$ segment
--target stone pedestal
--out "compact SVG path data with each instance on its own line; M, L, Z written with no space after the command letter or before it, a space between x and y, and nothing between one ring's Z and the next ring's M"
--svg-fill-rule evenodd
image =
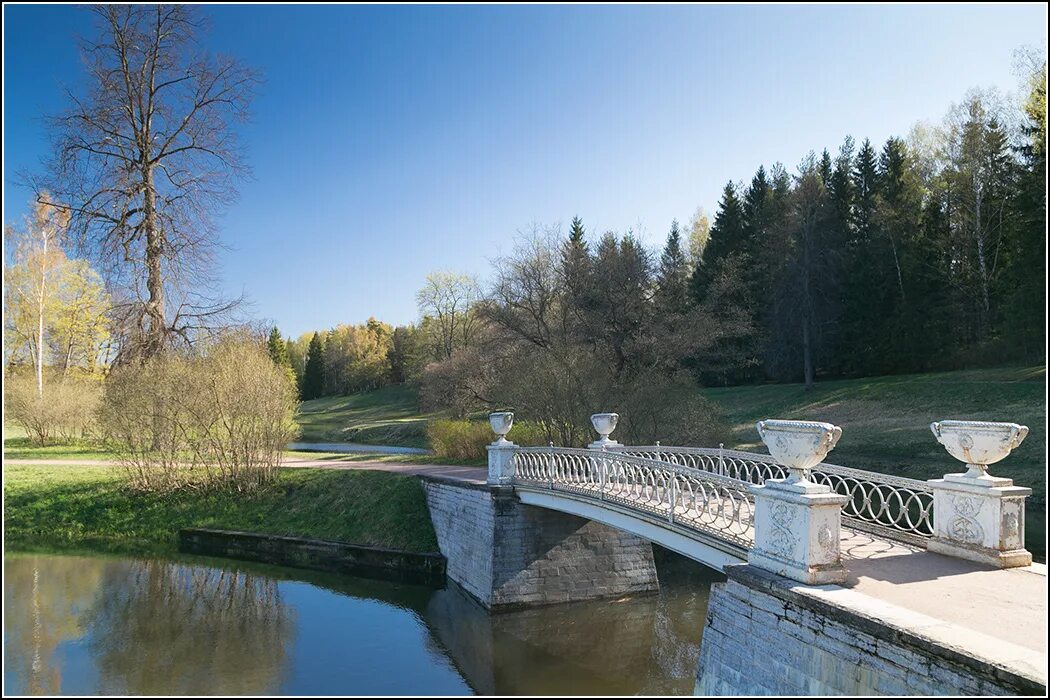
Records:
M516 446L513 442L502 439L487 446L488 456L488 470L487 483L491 485L510 485L513 479L514 471L514 447Z
M804 481L792 483L783 479L770 479L762 486L750 487L755 499L755 543L748 555L748 563L785 577L807 584L841 583L847 576L840 557L840 532L841 508L849 498L831 492L830 487Z
M950 474L941 479L928 480L934 492L934 536L928 543L928 550L986 564L1000 568L1027 566L1032 563L1032 555L1024 547L1024 524L1025 498L1032 493L1031 489L1014 486L1011 479L985 475L978 477L961 474Z

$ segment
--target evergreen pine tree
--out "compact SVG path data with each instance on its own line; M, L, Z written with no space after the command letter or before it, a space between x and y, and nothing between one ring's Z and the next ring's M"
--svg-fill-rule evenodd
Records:
M826 233L829 249L828 296L826 300L829 324L826 330L826 343L831 350L827 354L825 367L830 374L841 374L849 364L849 350L844 345L843 324L845 320L847 289L849 285L849 261L848 250L852 237L854 194L853 174L854 164L854 140L848 135L841 144L835 158L827 189L829 200L828 229Z
M869 374L873 366L880 361L877 331L883 321L885 287L883 270L887 261L876 239L875 223L878 188L878 157L869 139L865 139L856 157L851 179L852 201L851 219L844 250L842 264L844 283L842 294L842 318L838 328L837 355L841 371L854 374Z
M881 336L879 345L881 371L918 371L923 369L923 346L928 339L924 329L926 313L923 304L909 304L931 292L923 279L927 270L917 263L922 259L921 242L921 194L907 147L900 138L889 138L880 154L879 169L879 190L876 220L878 247L885 259L877 268L881 276L878 288L879 294L871 301L879 306L879 326L869 330Z
M562 250L561 271L567 296L571 307L579 314L587 305L588 276L590 268L590 259L588 246L585 237L585 230L581 219L577 216L573 218L570 229L569 238L563 243Z
M832 159L826 147L822 152L818 167L818 172L823 186L826 190L830 188L831 180L833 172L833 166Z
M669 317L684 313L688 305L689 291L689 274L686 255L682 245L680 227L676 218L672 223L667 242L662 252L656 280L656 295L657 313Z
M269 335L267 343L267 351L272 361L279 366L286 367L290 365L286 344L281 335L278 328L274 325Z
M325 368L324 347L322 339L319 333L315 332L308 347L306 363L301 388L301 397L304 401L319 398L323 393L325 378Z
M691 278L691 294L696 302L702 301L720 262L738 249L745 237L745 230L742 204L731 181L725 187L711 230L710 236Z
M855 168L853 174L853 187L855 195L855 205L853 211L853 218L855 241L862 244L870 241L874 224L873 220L875 212L878 174L878 159L876 153L869 140L865 139L857 155Z
M290 386L298 388L299 380L292 365L286 342L282 337L278 329L275 325L271 330L267 342L267 351L272 361L285 373Z

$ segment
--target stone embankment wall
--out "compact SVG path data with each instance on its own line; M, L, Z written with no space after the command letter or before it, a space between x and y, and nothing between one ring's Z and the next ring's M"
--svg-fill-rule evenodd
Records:
M364 577L441 586L445 584L445 560L438 553L417 553L331 541L244 532L193 528L185 528L179 531L179 550L186 553L224 557L290 567L349 574Z
M425 477L423 481L431 516L441 551L447 561L447 575L489 609L516 608L608 597L659 590L650 542L587 519L519 503L511 489L443 480L437 477Z
M727 566L727 582L713 586L702 642L696 693L706 695L1045 695L1046 687L1035 678L999 664L977 658L966 648L953 648L924 637L890 621L862 615L822 598L819 591L811 591L793 582L749 565Z

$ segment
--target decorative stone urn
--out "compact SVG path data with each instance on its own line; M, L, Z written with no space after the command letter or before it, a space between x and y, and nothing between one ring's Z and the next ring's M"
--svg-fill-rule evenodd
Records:
M807 584L841 583L847 576L841 562L840 545L841 508L849 498L833 492L829 486L809 481L810 470L821 462L841 437L842 429L830 423L782 420L762 420L755 426L775 461L789 468L789 476L784 479L767 479L763 485L749 488L755 497L754 544L748 555L749 564Z
M489 414L489 420L492 430L498 436L497 440L487 446L488 458L488 473L487 482L491 485L510 485L513 481L515 461L514 443L506 439L506 435L512 429L514 416L513 412L495 412Z
M786 420L763 420L755 424L759 435L776 461L789 469L789 476L784 480L785 484L808 485L812 468L821 462L836 445L842 434L841 428L829 423L821 422Z
M591 443L588 447L592 449L597 449L619 447L620 445L617 441L610 439L610 435L615 429L617 425L619 417L618 413L597 413L590 416L592 425L599 436L598 440Z
M1022 443L1029 431L1029 427L1013 423L949 420L930 423L930 428L936 438L952 456L967 465L968 471L960 476L971 479L981 479L992 485L998 480L987 473L988 465L996 463L1007 457L1012 451Z
M992 476L987 473L988 466L1006 458L1027 436L1029 428L1015 423L944 420L930 424L931 432L952 456L967 465L967 472L946 474L942 479L928 480L934 495L933 513L934 535L928 543L928 550L1004 568L1031 565L1032 555L1024 547L1025 500L1031 493L1031 489L1013 485L1013 479Z
M513 426L514 412L495 412L489 414L489 419L490 425L493 431L498 437L494 444L506 444L510 442L505 437Z

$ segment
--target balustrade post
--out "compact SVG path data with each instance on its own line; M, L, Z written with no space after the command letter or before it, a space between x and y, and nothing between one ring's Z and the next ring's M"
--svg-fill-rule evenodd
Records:
M987 472L988 465L1001 461L1029 434L1026 426L1010 423L946 420L930 424L933 434L949 453L967 465L968 472L948 474L941 478L928 481L933 490L933 513L934 535L928 543L928 550L1004 568L1028 566L1032 564L1032 554L1024 548L1025 499L1033 492L1029 488L1014 486L1012 479L991 476Z
M548 455L547 466L548 488L553 491L553 487L555 475L555 468L554 445L553 441L549 441L549 447L550 451Z
M674 513L676 497L676 479L673 470L670 477L669 496L669 505L668 522L672 524L674 523Z
M810 469L821 462L841 436L841 428L827 423L768 420L757 423L758 432L774 458L791 471L786 479L766 479L763 485L752 485L749 490L755 497L754 532L754 546L749 552L748 560L750 564L807 584L841 583L847 575L841 563L840 542L841 509L849 498L834 493L829 486L809 481Z
M724 462L724 457L723 453L724 443L719 443L718 456L718 474L722 476L726 476Z
M491 427L498 437L496 441L487 446L488 458L488 470L487 483L491 485L509 485L513 482L515 466L515 444L505 438L512 427L514 415L512 412L498 412L490 414L489 418Z
M605 500L605 492L607 480L607 458L605 458L604 450L599 462L600 494L600 500Z

